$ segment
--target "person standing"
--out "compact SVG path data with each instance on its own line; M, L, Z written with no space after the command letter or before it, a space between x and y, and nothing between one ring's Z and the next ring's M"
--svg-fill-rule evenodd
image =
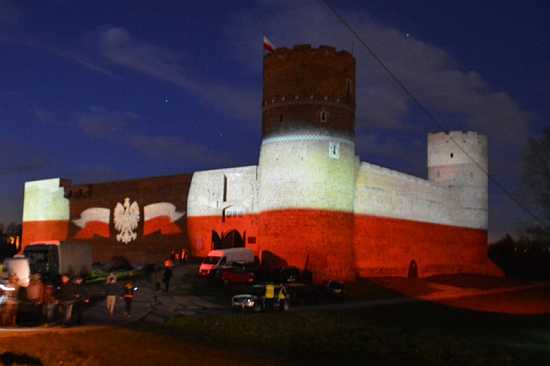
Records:
M275 295L275 287L272 283L268 283L265 287L265 293L264 297L265 301L265 307L267 311L271 311L273 310L273 306Z
M62 326L69 326L72 319L72 314L73 308L76 298L76 292L75 285L70 281L70 277L67 275L62 275L61 280L61 284L58 291L58 298L61 305L61 309L63 317L62 320Z
M156 305L160 303L159 298L159 297L161 290L161 286L162 276L161 267L157 265L156 267L155 265L153 276L152 275L154 288L153 299L153 305Z
M171 268L169 267L171 266L165 266L165 269L163 275L163 282L165 286L165 292L167 292L169 291L170 283L173 273Z
M45 321L46 326L50 325L54 322L55 312L58 302L55 296L55 289L53 285L49 284L45 286L43 300L44 298L43 314Z
M74 280L75 288L76 298L74 306L75 322L80 325L83 321L83 312L85 305L89 303L90 299L89 298L88 292L83 282L83 278L79 276Z
M5 326L16 326L17 314L18 301L19 289L19 282L18 278L15 274L11 274L8 279L8 285L3 289L5 293L6 300L2 314L2 324Z
M109 317L113 318L115 314L116 301L119 291L117 284L117 279L116 274L112 273L107 277L106 288L106 306Z
M128 281L124 286L123 291L123 295L122 297L125 303L125 317L127 318L131 316L131 307L134 296L135 291L135 287L131 281Z
M38 273L32 275L28 286L26 290L27 299L31 302L32 308L32 315L33 321L42 322L43 312L42 308L44 303L44 284L41 279L41 275Z
M287 290L284 284L281 284L281 286L279 290L278 295L279 311L284 311L288 309L288 305L287 300L288 295Z

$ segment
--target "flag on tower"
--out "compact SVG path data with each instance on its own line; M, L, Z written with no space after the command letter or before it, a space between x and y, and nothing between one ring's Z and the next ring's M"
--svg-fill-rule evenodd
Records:
M265 51L269 52L269 53L274 51L275 47L271 41L264 35L263 38L263 46Z

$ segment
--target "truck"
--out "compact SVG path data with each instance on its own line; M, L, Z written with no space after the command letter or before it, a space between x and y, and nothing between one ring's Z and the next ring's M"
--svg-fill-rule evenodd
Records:
M219 269L226 266L230 266L234 263L238 263L245 264L254 263L255 259L254 254L250 249L242 248L232 248L230 249L223 249L213 250L209 252L208 256L204 259L199 268L199 275L202 277L211 277Z
M55 280L62 274L68 274L83 275L91 272L92 266L92 248L90 244L82 242L70 242L64 241L57 244L43 243L37 243L27 246L24 251L24 255L28 259L31 273L40 273L45 280Z
M1 279L6 283L9 276L15 275L18 280L18 285L23 287L27 287L29 283L30 279L30 267L28 258L21 255L16 255L11 258L6 258L3 263L3 271L2 275L7 277Z

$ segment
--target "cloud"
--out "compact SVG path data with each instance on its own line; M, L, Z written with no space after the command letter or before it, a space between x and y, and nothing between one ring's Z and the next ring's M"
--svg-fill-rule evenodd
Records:
M98 38L98 48L101 55L111 62L144 74L150 77L168 82L181 87L191 94L195 95L201 102L211 108L220 110L242 120L249 121L253 120L257 121L260 114L260 97L259 90L253 91L245 91L242 87L236 88L231 84L218 80L214 81L204 77L199 77L188 64L185 54L176 52L170 49L158 46L135 38L123 27L107 27L100 30Z
M8 141L4 141L0 146L0 157L3 157L0 161L0 176L4 177L9 176L14 176L27 175L39 170L48 166L48 159L44 155L37 154L37 152L21 148L21 144L12 143Z
M0 25L13 25L18 23L22 14L20 12L11 1L5 0L0 0Z
M509 94L503 91L495 91L477 72L461 69L459 62L443 49L406 34L399 29L382 24L366 12L357 11L351 12L341 11L342 14L386 64L424 104L444 121L451 117L461 117L462 127L490 134L491 139L498 139L498 143L517 144L526 138L530 117ZM351 34L319 1L264 1L255 9L234 13L225 29L230 47L235 52L234 57L253 72L261 73L261 56L258 46L261 34L267 33L278 46L290 46L301 43L326 44L349 50L353 47L357 62L357 120L359 128L371 127L393 131L411 129L415 127L410 120L410 115L414 108L410 100Z
M169 136L158 136L134 135L129 138L128 144L140 152L145 156L152 159L177 161L180 163L189 163L206 165L207 167L218 166L223 166L230 163L234 160L230 153L223 151L217 151L205 145L181 137Z
M102 108L93 107L91 110L85 113L81 113L78 117L77 124L80 130L85 134L93 138L108 139L128 135L130 128L142 119L138 114L127 112L113 111L109 111Z
M89 111L79 114L77 121L78 128L86 135L90 137L128 146L147 158L153 160L183 163L202 164L209 166L219 166L235 160L234 156L225 152L221 152L195 141L178 136L154 135L141 132L140 126L148 123L140 115L129 112L112 111L99 107L92 107Z
M0 34L0 42L19 45L35 49L47 51L49 53L77 64L92 71L102 74L109 77L116 78L117 76L110 70L105 67L99 62L78 49L66 49L54 46L43 40L41 40L18 33L11 32L11 33Z

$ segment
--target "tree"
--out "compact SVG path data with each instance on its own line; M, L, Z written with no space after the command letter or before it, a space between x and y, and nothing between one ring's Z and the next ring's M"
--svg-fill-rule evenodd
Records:
M527 196L530 200L540 220L537 225L526 228L527 233L536 236L539 240L544 237L546 240L550 239L550 128L546 128L541 136L529 139L524 156L524 179L527 192Z

